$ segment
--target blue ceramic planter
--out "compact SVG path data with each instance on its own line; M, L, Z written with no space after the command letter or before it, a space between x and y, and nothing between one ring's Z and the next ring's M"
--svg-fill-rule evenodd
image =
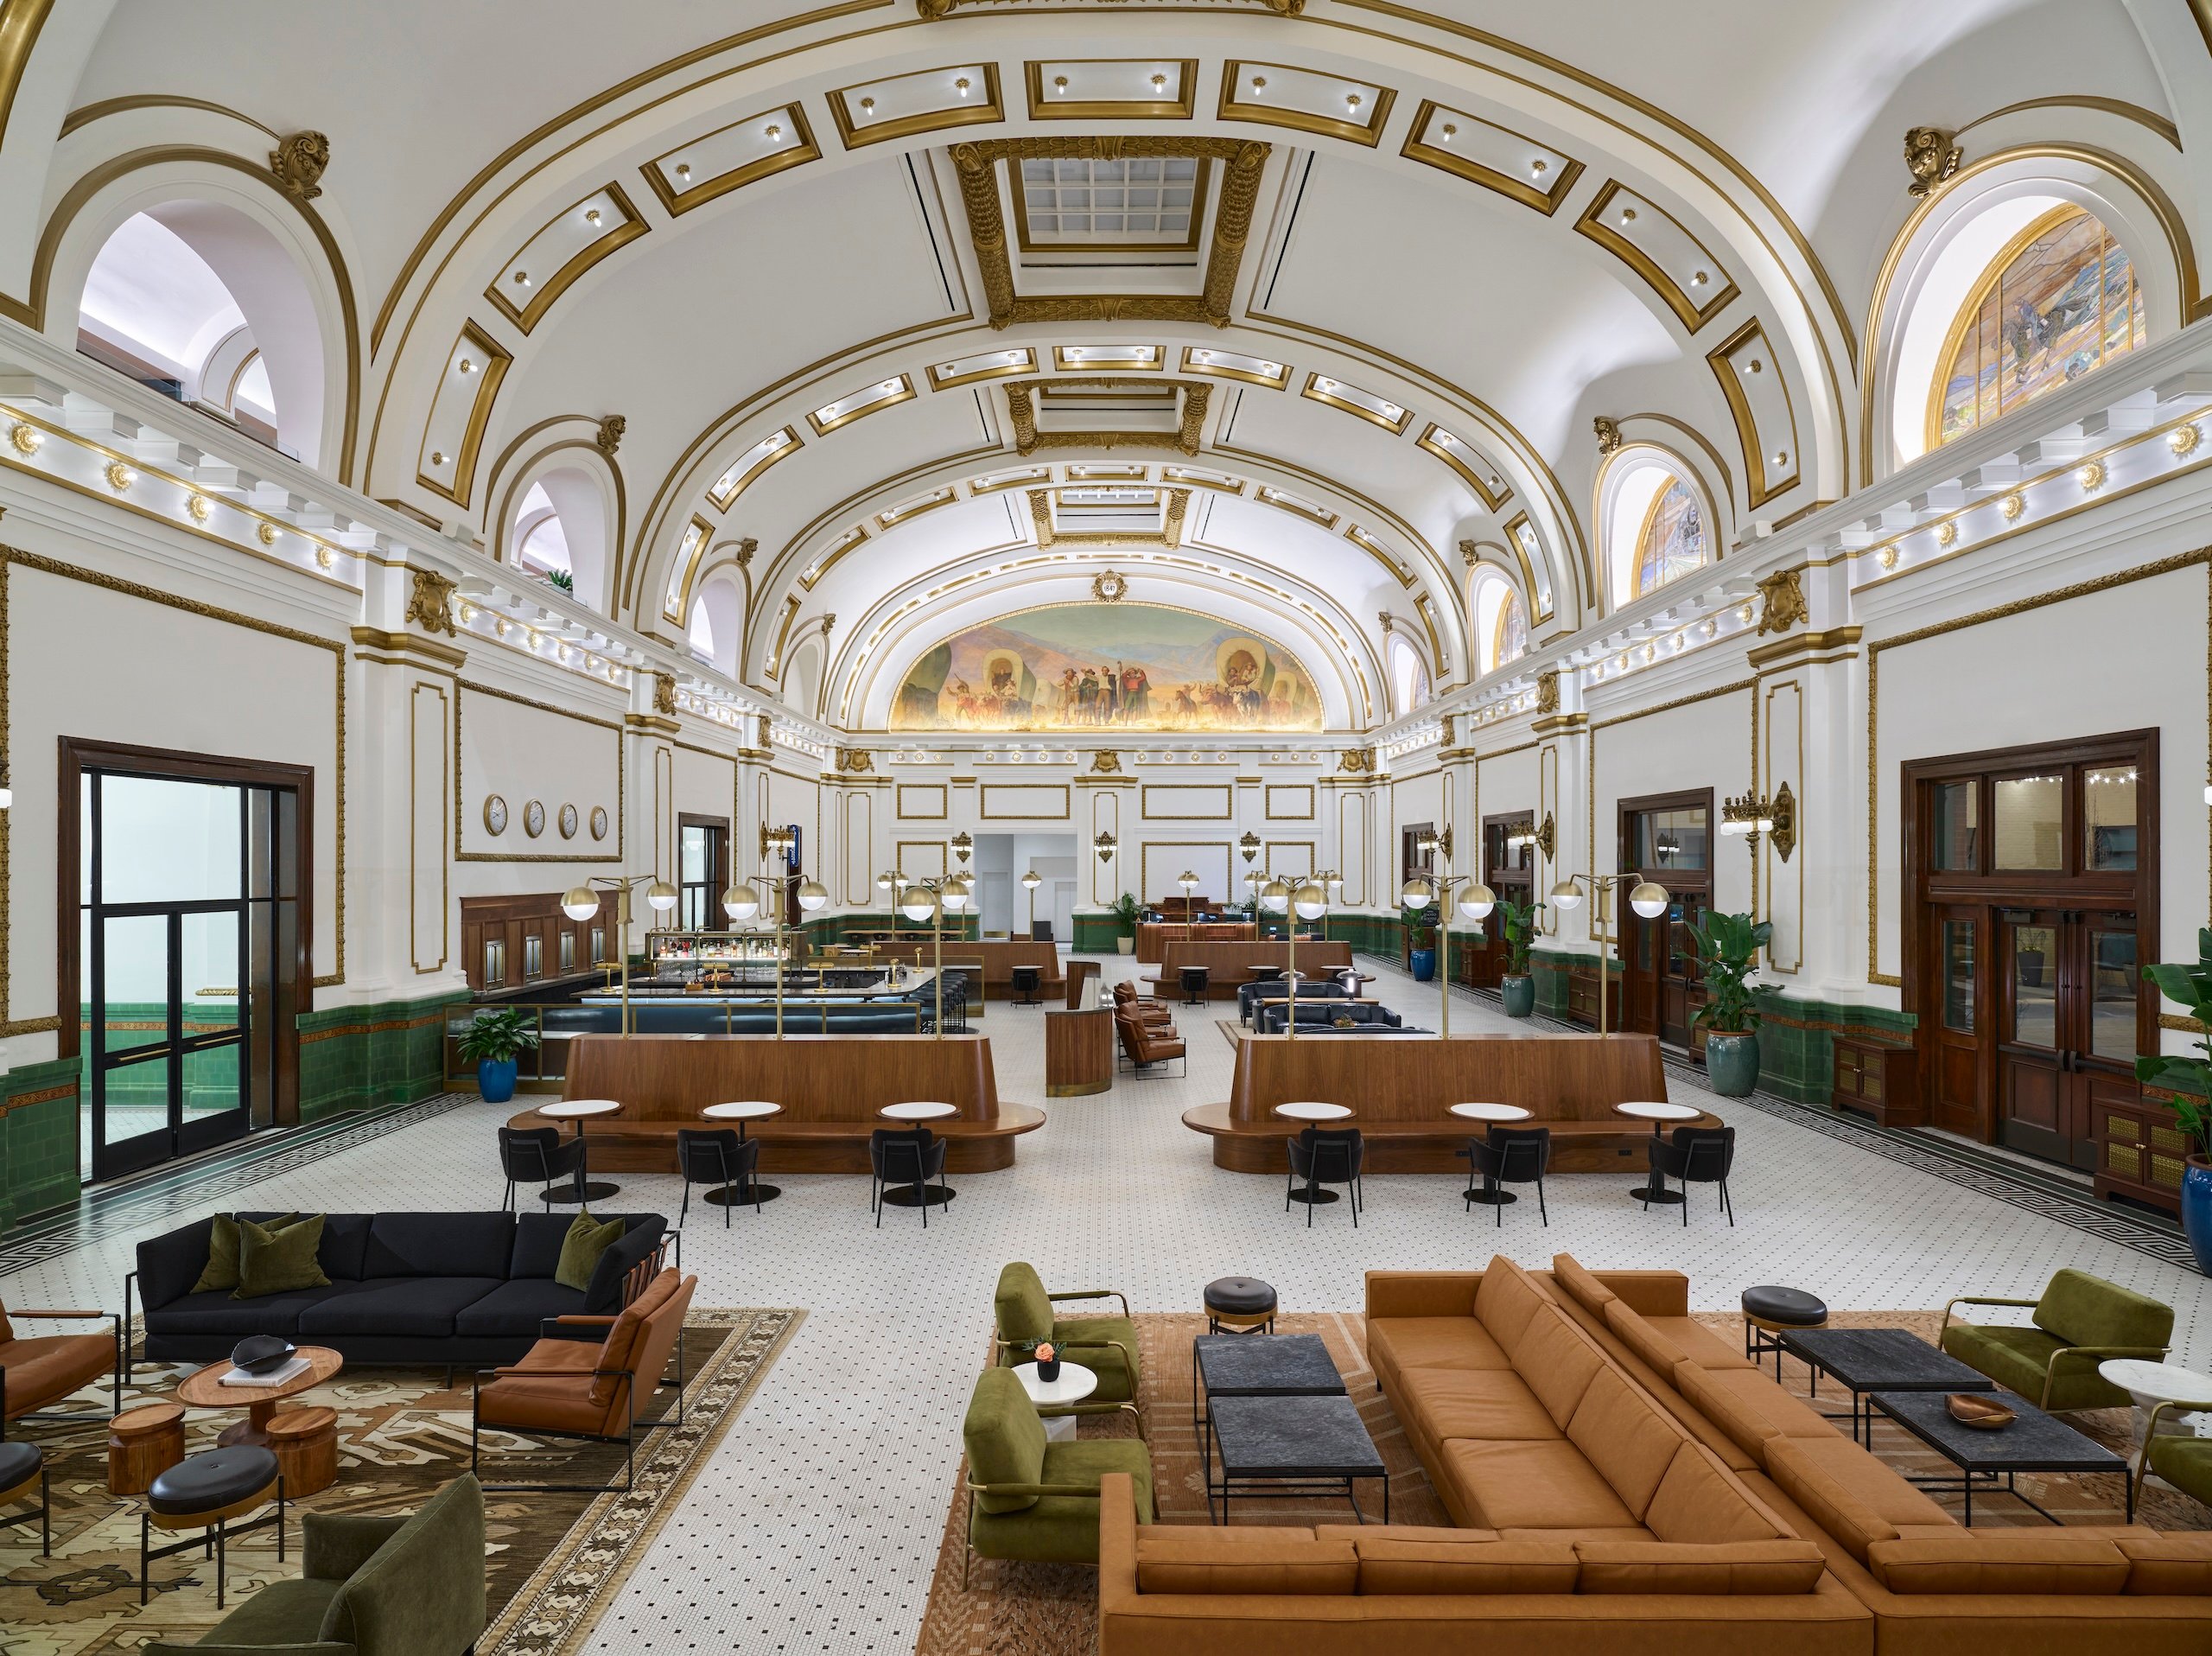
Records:
M1432 980L1435 973L1437 955L1434 948L1427 949L1414 949L1409 952L1411 971L1417 982L1427 982Z
M1754 1091L1759 1073L1760 1056L1757 1035L1747 1034L1713 1034L1707 1036L1705 1051L1709 1086L1714 1092L1723 1097L1738 1098L1748 1096Z
M1510 1016L1526 1017L1532 1016L1535 1008L1535 987L1533 976L1506 976L1499 981L1503 1011Z
M2180 1193L2181 1216L2185 1233L2200 1271L2212 1277L2212 1162L2192 1156L2185 1167Z
M480 1097L486 1102L503 1103L511 1100L515 1092L518 1067L517 1060L512 1059L505 1061L480 1061L477 1071Z

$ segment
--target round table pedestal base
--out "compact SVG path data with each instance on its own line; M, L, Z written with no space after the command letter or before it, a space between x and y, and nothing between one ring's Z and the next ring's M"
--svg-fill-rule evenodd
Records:
M750 1189L741 1190L734 1187L719 1188L705 1193L704 1201L715 1205L744 1207L752 1206L756 1194L760 1201L765 1203L778 1199L783 1193L780 1187L759 1181Z
M1325 1205L1339 1201L1339 1194L1336 1190L1323 1187L1309 1190L1301 1187L1290 1191L1290 1200L1294 1202L1313 1205Z
M1632 1200L1659 1205L1679 1205L1686 1200L1682 1194L1671 1189L1656 1189L1640 1186L1633 1188L1629 1194Z
M612 1182L594 1181L584 1184L581 1189L572 1181L545 1188L540 1194L542 1201L556 1205L606 1201L619 1193L620 1187Z
M1465 1200L1469 1202L1496 1206L1512 1205L1519 1200L1515 1194L1507 1191L1487 1189L1481 1187L1471 1187L1464 1192Z
M217 1438L217 1446L222 1448L245 1446L267 1449L270 1443L264 1427L266 1419L276 1413L272 1402L264 1413L259 1404L248 1417L225 1429Z
M950 1202L955 1193L950 1186L934 1184L925 1186L919 1197L911 1184L887 1187L882 1193L880 1200L887 1204L907 1207L925 1206L942 1206Z

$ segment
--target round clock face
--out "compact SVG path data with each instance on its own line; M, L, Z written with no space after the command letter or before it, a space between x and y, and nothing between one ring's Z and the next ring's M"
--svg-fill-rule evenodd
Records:
M503 797L493 793L486 799L483 809L483 821L487 832L494 837L503 834L508 825L509 816L508 806Z
M542 802L533 799L526 802L524 811L523 824L526 835L534 838L542 835L546 823L545 810Z
M606 838L609 825L608 813L603 806L594 806L590 814L589 824L592 838L595 840L602 840Z
M559 831L563 839L573 838L578 831L579 822L577 808L572 804L563 804L560 808L557 819Z

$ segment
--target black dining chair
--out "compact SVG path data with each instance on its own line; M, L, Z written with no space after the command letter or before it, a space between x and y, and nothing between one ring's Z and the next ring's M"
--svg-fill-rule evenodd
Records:
M694 1181L721 1188L726 1229L730 1224L730 1210L749 1191L757 1213L761 1209L756 1175L760 1140L741 1137L734 1129L678 1129L676 1136L680 1170L684 1179L683 1200L679 1210L679 1229L687 1219L690 1192Z
M1663 1189L1669 1175L1683 1181L1685 1198L1689 1183L1706 1182L1718 1187L1719 1204L1732 1227L1734 1222L1727 1181L1732 1167L1735 1129L1725 1126L1719 1129L1678 1128L1668 1138L1652 1137L1648 1143L1649 1179L1658 1181L1656 1188ZM1682 1201L1683 1224L1687 1227L1688 1202ZM1649 1211L1648 1197L1643 1205Z
M1033 965L1014 965L1010 970L1010 986L1014 997L1011 1003L1017 1006L1035 1006L1041 1003L1037 997L1042 975L1040 967Z
M1319 1186L1335 1184L1346 1186L1355 1228L1363 1205L1363 1138L1358 1128L1327 1129L1309 1126L1287 1142L1290 1173L1286 1188L1285 1211L1288 1211L1298 1181L1306 1181L1308 1227L1312 1226L1314 1193Z
M1485 1138L1471 1139L1462 1154L1471 1161L1471 1173L1482 1175L1485 1190L1496 1195L1503 1184L1535 1184L1539 1199L1540 1216L1546 1227L1548 1223L1543 1186L1551 1146L1551 1135L1548 1127L1519 1128L1492 1126ZM1493 1201L1496 1226L1502 1227L1503 1201ZM1463 1210L1472 1206L1472 1192L1467 1192L1463 1201Z
M893 1185L911 1186L926 1230L931 1187L942 1179L945 1159L947 1142L924 1127L916 1130L876 1129L869 1138L872 1181L871 1200L877 1228L880 1227L885 1192ZM956 1193L944 1186L944 1204L948 1207Z
M498 1131L500 1161L506 1184L503 1211L516 1209L518 1186L540 1186L542 1207L550 1213L551 1202L541 1192L557 1180L578 1176L583 1163L583 1143L575 1137L563 1138L556 1128L517 1129L501 1126Z
M1185 1006L1206 1004L1210 991L1210 968L1203 965L1184 965L1179 968L1179 980Z

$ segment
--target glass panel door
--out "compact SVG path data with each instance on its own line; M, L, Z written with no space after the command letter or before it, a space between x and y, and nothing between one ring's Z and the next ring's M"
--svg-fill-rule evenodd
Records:
M2012 984L2011 1040L2017 1044L2048 1048L2056 1048L2059 971L2059 935L2056 925L2015 924L2008 928L2010 967Z
M175 917L181 939L182 1071L179 1125L198 1137L200 1124L240 1111L246 1092L242 1067L245 1043L240 1021L243 952L242 910L189 911Z
M2137 1014L2141 983L2134 915L2093 912L2087 916L2088 1038L2086 1049L2091 1056L2132 1067L2138 1050Z
M168 929L166 916L137 914L105 920L93 928L92 984L84 1048L96 1106L89 1118L84 1155L91 1167L111 1169L143 1165L168 1156L168 1105L175 1064L168 1013L168 985L171 980Z

